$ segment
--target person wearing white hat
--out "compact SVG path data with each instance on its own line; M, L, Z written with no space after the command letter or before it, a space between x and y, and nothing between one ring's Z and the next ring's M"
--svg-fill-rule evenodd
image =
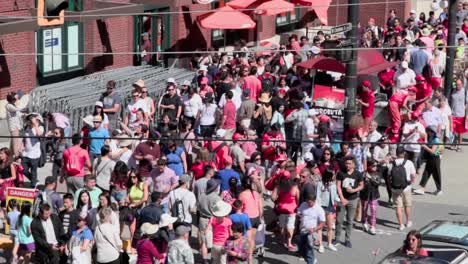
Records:
M108 130L102 127L102 117L98 115L97 115L93 117L93 128L91 128L88 135L90 140L89 149L91 161L92 161L97 157L101 157L101 150L104 145L108 144L109 140L108 138L110 137Z
M101 116L102 120L103 120L102 125L105 129L109 130L109 120L107 114L105 114L103 109L104 107L103 102L99 101L96 101L95 104L93 115L93 116L97 116L97 115Z
M156 261L164 260L164 254L160 253L158 249L151 240L152 236L156 234L160 228L157 224L145 223L140 227L141 237L137 242L137 252L138 256L137 263L147 263L146 261L150 260L152 264Z
M168 83L166 88L166 92L167 92L163 97L160 103L159 107L162 111L162 115L168 115L171 121L179 121L180 115L181 117L182 111L183 103L179 95L177 95L177 91L176 86L174 83Z
M226 253L224 249L224 246L231 233L232 220L228 217L227 217L232 210L232 206L229 204L219 199L214 205L212 209L212 212L214 216L210 218L206 232L213 231L213 247L211 251L211 263L218 263L216 264L226 263Z
M416 85L416 81L415 79L416 75L414 71L413 70L409 68L409 65L407 61L402 61L400 66L396 72L394 76L394 81L395 87L397 91L401 89L407 89L412 86Z
M171 191L168 196L169 201L168 202L170 211L179 218L179 221L188 225L192 225L192 213L196 213L196 198L193 192L188 189L191 184L192 178L189 174L184 174L179 177L179 187Z

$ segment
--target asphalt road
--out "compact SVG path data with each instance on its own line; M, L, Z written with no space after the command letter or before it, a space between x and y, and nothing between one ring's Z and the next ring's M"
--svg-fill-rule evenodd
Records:
M466 194L466 186L468 186L468 171L465 165L468 159L468 148L464 148L464 152L459 153L448 150L444 152L442 164L442 176L444 196L435 196L431 194L413 196L413 228L420 228L433 220L466 220L468 216L468 210ZM377 263L386 255L400 247L408 230L398 231L394 209L387 207L386 202L381 202L377 212L377 235L371 235L362 231L361 225L356 223L352 236L353 249L338 246L338 252L333 252L326 249L322 255L316 251L318 263L332 264L337 263ZM289 253L281 244L281 239L267 232L265 257L257 259L259 263L283 264L288 263L306 263L294 253ZM43 182L46 176L50 176L51 164L47 164L44 168L39 169L39 181ZM387 201L386 191L381 187L381 201ZM426 191L434 191L435 187L431 179ZM58 191L65 192L65 186L58 186ZM7 263L3 260L0 256L0 263ZM2 146L7 144L0 142Z

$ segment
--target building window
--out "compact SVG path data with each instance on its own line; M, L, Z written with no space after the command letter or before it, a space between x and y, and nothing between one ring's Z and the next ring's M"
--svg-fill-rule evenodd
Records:
M283 25L295 23L299 21L300 13L300 7L296 7L294 11L292 12L288 12L281 14L277 15L276 20L276 25Z
M83 27L81 23L75 22L65 22L64 25L50 28L43 28L37 31L36 46L39 54L37 58L38 67L42 76L64 73L78 70L83 68L83 56L78 54L83 52L84 40ZM73 11L81 11L83 6L82 0L77 0L75 1L70 1L68 10Z
M212 29L212 41L222 40L224 36L223 31L224 30L218 29ZM218 8L223 7L230 1L228 0L218 0L211 3L212 7L212 10L214 10Z

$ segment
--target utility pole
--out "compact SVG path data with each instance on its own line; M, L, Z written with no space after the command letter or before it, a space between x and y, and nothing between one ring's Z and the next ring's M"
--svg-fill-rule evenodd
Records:
M345 104L346 102L344 114L345 128L347 128L351 119L356 113L356 95L358 83L357 74L357 60L358 36L359 4L359 0L348 0L348 22L352 23L352 28L348 34L348 38L351 44L351 59L346 62L345 90L346 99Z
M455 48L456 42L455 38L456 34L456 26L457 4L457 0L449 0L449 12L448 16L449 22L447 42L447 46L448 46L447 50L445 74L444 87L444 94L448 99L452 89L454 66L455 54L456 50Z

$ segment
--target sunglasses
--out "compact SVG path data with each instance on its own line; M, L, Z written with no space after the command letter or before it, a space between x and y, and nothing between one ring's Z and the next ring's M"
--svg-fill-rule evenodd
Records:
M115 88L111 87L107 87L108 90L113 90Z
M139 95L132 95L133 98L135 98L139 97Z
M145 94L149 92L147 91L142 91L142 93L146 93Z
M261 161L263 159L259 158L256 158L255 161Z

